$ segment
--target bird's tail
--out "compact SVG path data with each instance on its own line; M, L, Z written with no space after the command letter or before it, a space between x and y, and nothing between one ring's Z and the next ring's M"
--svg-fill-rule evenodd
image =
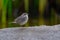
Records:
M15 22L10 22L10 24L13 23L17 23Z
M13 23L17 23L15 22L10 22Z

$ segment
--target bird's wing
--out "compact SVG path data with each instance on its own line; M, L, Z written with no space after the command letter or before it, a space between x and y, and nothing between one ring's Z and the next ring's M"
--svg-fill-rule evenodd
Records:
M15 21L18 23L24 23L22 22L26 21L27 17L21 17L23 18L19 18Z
M14 20L15 22L20 19L21 19L21 16L18 17Z

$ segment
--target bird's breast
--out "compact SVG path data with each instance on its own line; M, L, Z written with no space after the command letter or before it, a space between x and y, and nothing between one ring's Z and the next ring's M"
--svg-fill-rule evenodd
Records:
M26 16L22 18L20 24L21 25L22 25L26 24L28 20L28 16Z

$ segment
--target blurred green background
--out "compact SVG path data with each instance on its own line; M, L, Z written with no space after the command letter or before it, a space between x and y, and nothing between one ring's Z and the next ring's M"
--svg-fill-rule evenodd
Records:
M47 25L53 25L60 24L60 1L58 0L0 0L0 28L4 28L13 27L23 27L18 24L13 24L9 22L11 22L16 18L22 14L22 13L27 12L29 14L29 18L28 22L23 26L27 27L30 26L34 26Z

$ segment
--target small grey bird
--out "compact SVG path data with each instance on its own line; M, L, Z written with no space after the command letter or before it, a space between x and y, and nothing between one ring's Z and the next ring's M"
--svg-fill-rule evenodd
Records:
M15 19L12 23L17 23L15 24L23 25L27 23L28 19L28 13L23 13L23 14Z

